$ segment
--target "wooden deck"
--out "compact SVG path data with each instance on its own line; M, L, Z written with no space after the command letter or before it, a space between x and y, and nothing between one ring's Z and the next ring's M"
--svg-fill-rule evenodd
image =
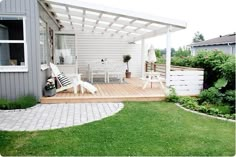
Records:
M87 92L83 94L76 94L78 95L73 94L72 90L58 93L53 97L45 97L41 98L41 103L66 103L87 102L112 102L133 101L159 101L165 99L165 95L163 90L161 88L159 83L153 83L153 87L151 88L149 84L146 89L142 89L143 85L144 85L144 81L138 78L133 78L129 79L126 79L125 82L127 83L119 84L120 83L114 84L95 84L96 88L97 87L98 91L97 93L93 95Z

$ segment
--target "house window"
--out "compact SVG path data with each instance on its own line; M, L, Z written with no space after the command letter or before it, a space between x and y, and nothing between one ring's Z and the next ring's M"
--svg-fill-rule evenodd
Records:
M0 16L0 72L11 72L28 71L27 62L27 47L25 35L25 17L4 16Z
M48 49L48 44L47 39L48 41L47 30L47 25L41 18L40 21L40 46L41 62L41 69L44 70L48 68L47 63L48 65L48 56L49 58L48 54L49 56Z
M61 64L67 65L71 65L75 64L76 60L75 41L75 34L67 34L59 33L61 34L56 34L56 40L55 38L56 43L55 44L56 48L55 55L55 63L59 65L63 65Z

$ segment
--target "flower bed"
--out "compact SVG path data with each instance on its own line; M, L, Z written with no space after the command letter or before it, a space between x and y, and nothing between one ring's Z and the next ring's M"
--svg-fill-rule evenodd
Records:
M236 114L231 112L230 106L222 104L216 105L218 104L212 104L207 102L199 103L200 98L188 97L178 97L176 94L174 89L172 89L169 95L166 100L170 102L173 102L178 103L183 107L191 110L196 111L210 115L221 117L229 119L231 119L235 120Z

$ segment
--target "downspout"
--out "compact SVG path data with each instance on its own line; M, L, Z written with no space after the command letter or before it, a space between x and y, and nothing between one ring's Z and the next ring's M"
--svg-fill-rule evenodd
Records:
M228 45L231 49L231 55L233 55L233 48L230 44L229 42Z

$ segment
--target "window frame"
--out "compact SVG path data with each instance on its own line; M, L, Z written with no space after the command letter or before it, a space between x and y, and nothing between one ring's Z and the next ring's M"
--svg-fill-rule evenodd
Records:
M5 43L9 44L14 43L20 43L24 44L24 59L25 65L20 66L8 65L6 66L0 65L0 72L28 72L28 53L27 49L28 49L27 45L26 28L26 16L10 15L0 15L0 18L5 17L15 18L19 20L22 20L23 22L23 40L0 40L0 43Z
M46 31L44 32L46 32L45 36L46 34L46 39L47 49L46 47L47 51L46 56L47 57L46 62L47 63L41 64L41 60L42 56L40 58L40 63L42 72L43 71L48 69L49 67L48 63L49 65L49 59L48 61L49 55L50 51L49 53L48 37L48 24L40 15L39 20L40 20L45 23ZM40 23L39 24L40 26ZM41 53L40 54L41 56Z

